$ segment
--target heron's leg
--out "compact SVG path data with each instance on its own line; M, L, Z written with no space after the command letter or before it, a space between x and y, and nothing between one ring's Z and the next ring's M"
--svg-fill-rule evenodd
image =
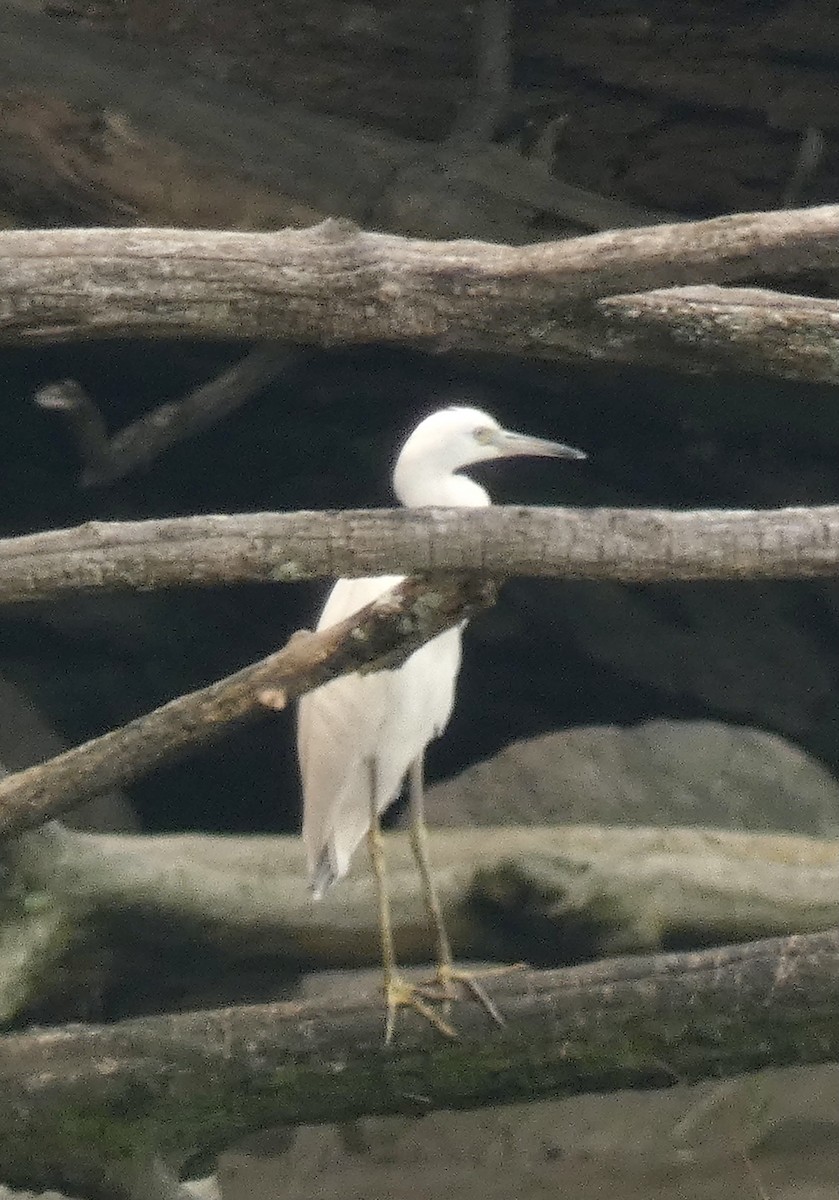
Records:
M456 1037L453 1028L427 1004L416 987L399 977L396 961L385 864L383 841L376 801L375 763L370 762L370 825L368 840L371 863L376 884L383 965L384 987L387 1009L385 1041L389 1045L394 1035L396 1014L399 1007L411 1006L448 1037Z
M378 909L385 987L388 988L396 976L396 961L385 866L383 841L378 813L371 810L371 822L368 837L370 858L376 882ZM375 808L375 791L371 788L374 799Z
M454 985L459 982L465 985L497 1024L504 1024L503 1019L498 1009L479 982L477 976L507 973L511 967L490 968L472 973L455 968L450 943L430 867L424 805L423 759L421 754L412 764L410 770L410 800L411 818L410 841L421 879L426 910L434 930L437 944L437 980L446 999L454 999Z
M425 906L436 936L438 968L447 972L453 965L453 956L439 901L433 881L429 859L427 831L425 821L424 798L423 758L421 754L410 766L410 812L411 816L410 841L422 883Z

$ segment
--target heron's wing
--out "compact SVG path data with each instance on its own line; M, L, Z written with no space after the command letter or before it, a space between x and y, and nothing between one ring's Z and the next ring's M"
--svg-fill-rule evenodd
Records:
M379 748L391 698L392 671L342 676L303 696L298 704L298 751L303 791L303 837L311 876L315 876L323 855L328 848L336 877L345 873L351 853L369 827L370 805L370 764ZM331 591L318 623L318 628L330 627L356 612L401 581L402 576L383 576L374 578L339 580ZM343 810L339 856L334 836L338 813Z
M370 578L341 579L336 582L326 600L317 624L317 629L323 629L336 624L355 613L395 587L406 578L402 575L383 575Z
M317 893L346 873L353 853L370 828L371 788L375 782L376 811L382 812L397 795L408 767L447 723L451 710L460 655L460 628L447 631L420 648L395 670L343 676L302 697L299 707L298 744L303 790L303 834L311 876ZM319 626L336 623L397 584L402 577L339 581L328 599Z

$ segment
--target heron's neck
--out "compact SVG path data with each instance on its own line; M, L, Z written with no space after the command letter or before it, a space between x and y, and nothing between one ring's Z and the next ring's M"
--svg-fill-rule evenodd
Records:
M394 476L394 486L399 501L406 507L438 506L443 507L485 507L491 504L490 497L483 487L466 476L449 473L438 475L420 475L406 470L400 471L398 463Z

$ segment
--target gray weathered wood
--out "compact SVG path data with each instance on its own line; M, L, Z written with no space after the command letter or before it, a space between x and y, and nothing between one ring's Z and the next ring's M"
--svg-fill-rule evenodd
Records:
M305 580L320 577L473 570L498 578L521 576L647 582L673 580L728 580L832 576L839 573L839 506L794 507L777 510L700 510L531 508L495 505L487 509L362 510L198 516L137 522L92 522L78 527L0 540L0 604L14 604L80 591Z
M568 927L591 928L592 953L657 950L675 936L705 944L820 930L839 925L839 846L830 841L787 834L672 828L565 826L430 830L431 858L454 949L460 958L478 958L494 950L514 956L517 945L493 931L491 913L521 920L521 896L529 896L528 913L541 932L546 956L557 955ZM34 856L26 878L90 919L108 914L142 922L148 938L195 936L211 951L233 958L274 955L315 967L376 964L379 960L379 935L373 882L365 854L359 853L349 877L317 904L312 902L302 846L299 837L136 836L88 834L54 830L49 861ZM396 943L402 960L420 962L432 956L433 948L419 880L406 835L387 834L386 844Z
M309 230L262 234L168 230L0 231L0 343L23 344L121 336L179 336L285 340L300 344L336 345L380 341L433 349L478 350L543 358L647 359L649 337L633 349L624 313L613 333L606 308L595 303L613 294L839 267L839 205L600 233L584 238L519 247L477 242L430 242L360 231L346 222L329 221ZM742 339L749 351L748 368L795 378L832 378L824 346L832 347L838 306L830 302L778 300L769 296L761 307L752 306L751 329L743 340L736 321L717 321L715 339L696 337L691 369L723 370ZM798 332L791 348L775 336L760 354L753 327L759 321L770 327L787 323ZM681 338L690 338L695 305L683 303L677 313L660 307L657 320L675 324ZM676 367L683 365L678 346L662 357Z
M442 146L271 99L242 85L192 73L178 59L31 10L33 6L8 0L0 5L0 97L6 119L0 127L0 158L19 193L32 197L37 207L89 218L250 228L309 223L327 215L342 215L370 225L434 237L481 233L482 237L521 241L533 235L534 215L544 213L584 230L640 225L668 218L658 213L564 182L510 147L472 141Z
M581 339L580 353L591 353L586 347L604 347L604 358L699 373L772 374L784 379L836 383L839 348L839 301L753 288L729 288L710 285L667 289L609 297L598 302L592 319Z

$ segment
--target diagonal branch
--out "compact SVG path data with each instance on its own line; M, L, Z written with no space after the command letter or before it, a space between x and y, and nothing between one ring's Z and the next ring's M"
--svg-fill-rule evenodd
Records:
M839 507L766 512L670 513L653 511L517 509L392 511L187 518L137 523L91 524L75 530L33 535L0 543L0 599L18 601L85 587L164 586L180 583L297 579L318 574L380 574L388 570L455 572L471 569L485 575L527 574L622 579L803 577L835 573L839 564ZM277 655L207 689L185 696L130 724L0 782L0 833L19 832L104 790L120 786L161 763L217 736L227 725L255 717L262 694L273 692L279 706L333 676L372 661L380 666L397 647L403 655L466 616L472 607L486 601L483 586L474 579L437 584L407 580L395 606L380 602L337 628L294 641Z
M212 740L232 726L253 719L263 711L262 695L268 691L275 708L341 674L396 665L431 637L467 618L473 610L491 601L491 587L473 577L442 582L410 579L336 626L318 632L295 634L281 651L202 690L184 695L123 727L0 780L0 834L7 835L38 826L48 818L100 793L123 785L160 764Z
M214 378L189 391L182 399L161 404L109 438L103 420L92 400L76 381L68 380L43 386L33 398L41 407L61 412L68 420L73 430L84 467L80 484L85 487L109 484L146 465L172 446L220 421L294 364L300 356L291 349L267 345L253 350Z
M731 580L833 576L839 573L839 505L763 510L672 511L648 509L495 507L483 509L405 509L215 515L134 522L92 522L79 527L0 540L0 604L18 603L87 590L292 581L321 577L474 570L493 577L525 576L642 582L680 580Z
M75 1194L103 1195L115 1172L125 1172L126 1161L156 1151L174 1166L266 1124L343 1121L374 1114L417 1113L620 1088L645 1088L751 1071L762 1067L827 1062L839 1056L839 933L834 931L692 953L618 959L558 971L514 972L494 983L493 992L508 1024L493 1030L479 1006L459 1002L453 1015L461 1040L450 1044L412 1016L403 1017L395 1047L384 1047L381 999L375 995L326 1005L287 1003L153 1017L110 1025L32 1031L0 1040L0 1175L10 1182L31 1187L60 1187Z
M691 284L717 283L839 267L839 205L801 210L730 216L706 221L609 232L560 242L517 247L475 242L427 242L360 230L344 221L328 221L310 230L260 234L143 229L0 232L0 342L11 344L121 336L274 339L303 344L336 345L379 341L439 349L479 350L552 359L583 355L598 359L627 356L625 340L613 348L609 322L595 302L611 295ZM823 347L803 346L800 377L807 377L808 358L824 359ZM832 317L826 312L816 327L832 345ZM771 374L778 370L770 353L750 365ZM703 360L705 370L716 362L710 346ZM764 321L784 319L770 305ZM678 368L680 357L673 351L666 360ZM728 333L730 343L738 342L736 324ZM788 354L784 371L796 373ZM688 322L687 308L678 321Z

